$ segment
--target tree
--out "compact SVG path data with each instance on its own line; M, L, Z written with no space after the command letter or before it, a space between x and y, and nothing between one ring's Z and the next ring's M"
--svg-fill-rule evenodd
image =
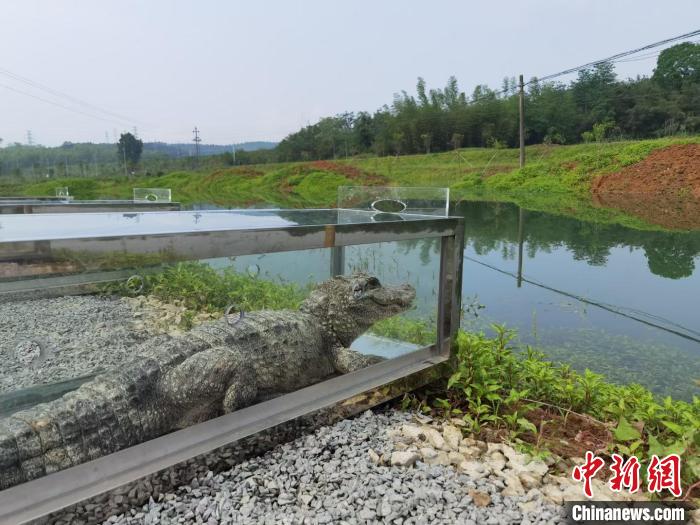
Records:
M123 161L125 160L130 169L135 167L139 162L143 149L143 141L136 138L132 133L126 132L128 133L122 133L118 142L118 152L119 160Z
M679 89L686 82L691 83L700 81L700 44L696 44L691 42L685 42L663 50L659 55L652 79L667 88Z

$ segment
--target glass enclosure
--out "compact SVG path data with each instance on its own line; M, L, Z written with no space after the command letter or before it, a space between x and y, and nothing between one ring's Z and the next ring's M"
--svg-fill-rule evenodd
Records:
M442 362L449 357L450 340L458 322L462 227L460 219L400 211L324 209L30 214L8 214L0 218L0 389L0 504L22 505L19 494L91 495L163 466L163 450L178 449L176 462L231 441L244 424L288 419ZM99 461L118 453L119 460ZM399 262L407 257L418 264Z
M168 188L133 188L133 202L171 202L171 190Z

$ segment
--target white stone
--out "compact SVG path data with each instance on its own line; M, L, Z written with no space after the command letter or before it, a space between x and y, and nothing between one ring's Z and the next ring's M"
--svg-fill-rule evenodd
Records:
M483 463L477 461L467 460L459 464L459 469L466 474L476 480L482 478L486 477L489 473L486 467Z
M467 458L477 458L481 456L481 452L478 447L472 446L461 446L458 448L458 452Z
M534 460L529 462L526 466L528 472L541 477L548 473L549 467L543 461L539 460Z
M533 501L521 502L518 504L521 511L526 514L535 512L539 510L542 504L537 500L531 500Z
M541 485L540 478L536 476L533 476L530 472L524 471L520 471L518 474L520 480L525 489L531 489L536 488Z
M378 465L381 463L381 459L379 455L372 449L369 449L368 453L370 460L373 464Z
M474 439L471 437L464 437L461 441L462 446L468 447L472 446L476 446L478 442Z
M462 438L462 434L460 430L456 427L452 425L444 425L442 434L445 441L450 448L455 451L459 448Z
M505 460L497 458L496 459L490 458L486 461L487 464L493 472L497 473L503 470L506 464Z
M418 441L424 438L425 436L424 432L422 428L417 426L408 424L404 424L401 428L401 433L406 437L414 441Z
M487 442L487 453L490 455L496 452L502 452L504 447L505 446L501 443L493 443L489 442L488 444Z
M557 487L553 485L545 485L541 490L542 494L544 495L545 499L555 504L560 505L563 503L563 492ZM579 499L583 499L583 494L579 494Z
M449 464L458 465L464 461L465 457L461 454L458 452L452 451L448 453Z
M420 448L420 452L423 459L426 460L430 460L436 457L437 457L438 453L433 448L427 447L422 447L424 448Z
M524 498L524 501L528 501L539 500L542 498L542 493L537 489L530 489L527 493Z
M424 459L424 462L429 465L448 465L450 464L448 456L446 452L442 451L437 451L435 456L428 459Z
M410 466L414 464L420 457L416 452L410 451L396 451L391 454L390 462L392 466Z
M502 492L502 495L507 496L517 496L524 495L525 491L518 477L513 474L504 476L504 480L507 486Z
M427 427L423 429L423 432L427 438L428 442L436 449L443 450L447 451L449 448L440 432L433 428Z

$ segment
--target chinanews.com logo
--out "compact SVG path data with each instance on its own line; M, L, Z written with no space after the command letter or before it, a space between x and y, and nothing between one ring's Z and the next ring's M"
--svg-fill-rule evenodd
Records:
M605 460L589 451L585 455L584 464L575 466L572 472L572 480L582 483L582 492L587 500L567 503L567 517L570 523L667 523L678 524L687 523L690 517L688 505L678 501L619 501L615 502L593 501L594 496L592 480L606 465ZM676 454L671 454L662 458L653 454L646 465L646 482L642 483L642 465L638 458L633 456L626 459L618 454L612 454L609 469L611 473L606 484L612 492L633 494L646 491L651 494L659 494L665 491L676 498L680 498L683 491L681 485L681 458Z

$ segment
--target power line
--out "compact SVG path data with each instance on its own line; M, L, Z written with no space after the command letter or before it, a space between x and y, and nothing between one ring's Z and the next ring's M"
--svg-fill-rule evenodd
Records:
M655 58L659 56L664 50L659 50L661 51L656 51L636 57L619 59L614 61L614 63L634 62L637 61L647 60L651 58ZM688 43L696 43L700 42L700 40L692 40Z
M527 283L605 310L610 312L681 337L696 342L700 343L700 332L694 330L656 315L650 314L640 310L622 307L591 299L569 292L549 286L541 282L523 277L521 280ZM483 266L500 273L515 278L519 277L514 273L503 269L472 257L465 255L464 259Z
M579 66L541 77L536 77L525 83L526 86L531 84L538 83L593 67L596 65L608 62L629 62L641 60L645 60L654 56L658 56L660 52L655 52L644 56L636 57L626 60L619 60L628 56L681 40L685 40L700 35L700 29L694 31L649 44L641 47L616 54L604 59L598 60ZM516 94L512 87L496 91L492 91L478 97L471 97L471 100L466 100L470 104L477 103L483 101L493 101L498 100L501 95L508 94L513 96ZM694 43L699 41L690 41Z
M565 75L577 72L581 70L588 69L597 65L608 62L613 62L621 58L670 43L694 37L700 35L700 29L680 35L656 42L631 50L619 53L603 59L590 62L579 66L541 77L532 80L527 83L528 85L535 82L542 82Z
M12 72L4 68L0 68L0 74L1 74L24 83L35 88L45 91L53 95L92 110L111 116L129 123L135 122L135 120L129 117L121 115L117 113L105 110L93 104L81 100L77 98L59 91L35 81Z
M70 111L107 122L116 123L123 126L123 124L111 119L106 118L79 110L36 95L26 92L4 84L0 84L0 87L41 101L55 106Z

